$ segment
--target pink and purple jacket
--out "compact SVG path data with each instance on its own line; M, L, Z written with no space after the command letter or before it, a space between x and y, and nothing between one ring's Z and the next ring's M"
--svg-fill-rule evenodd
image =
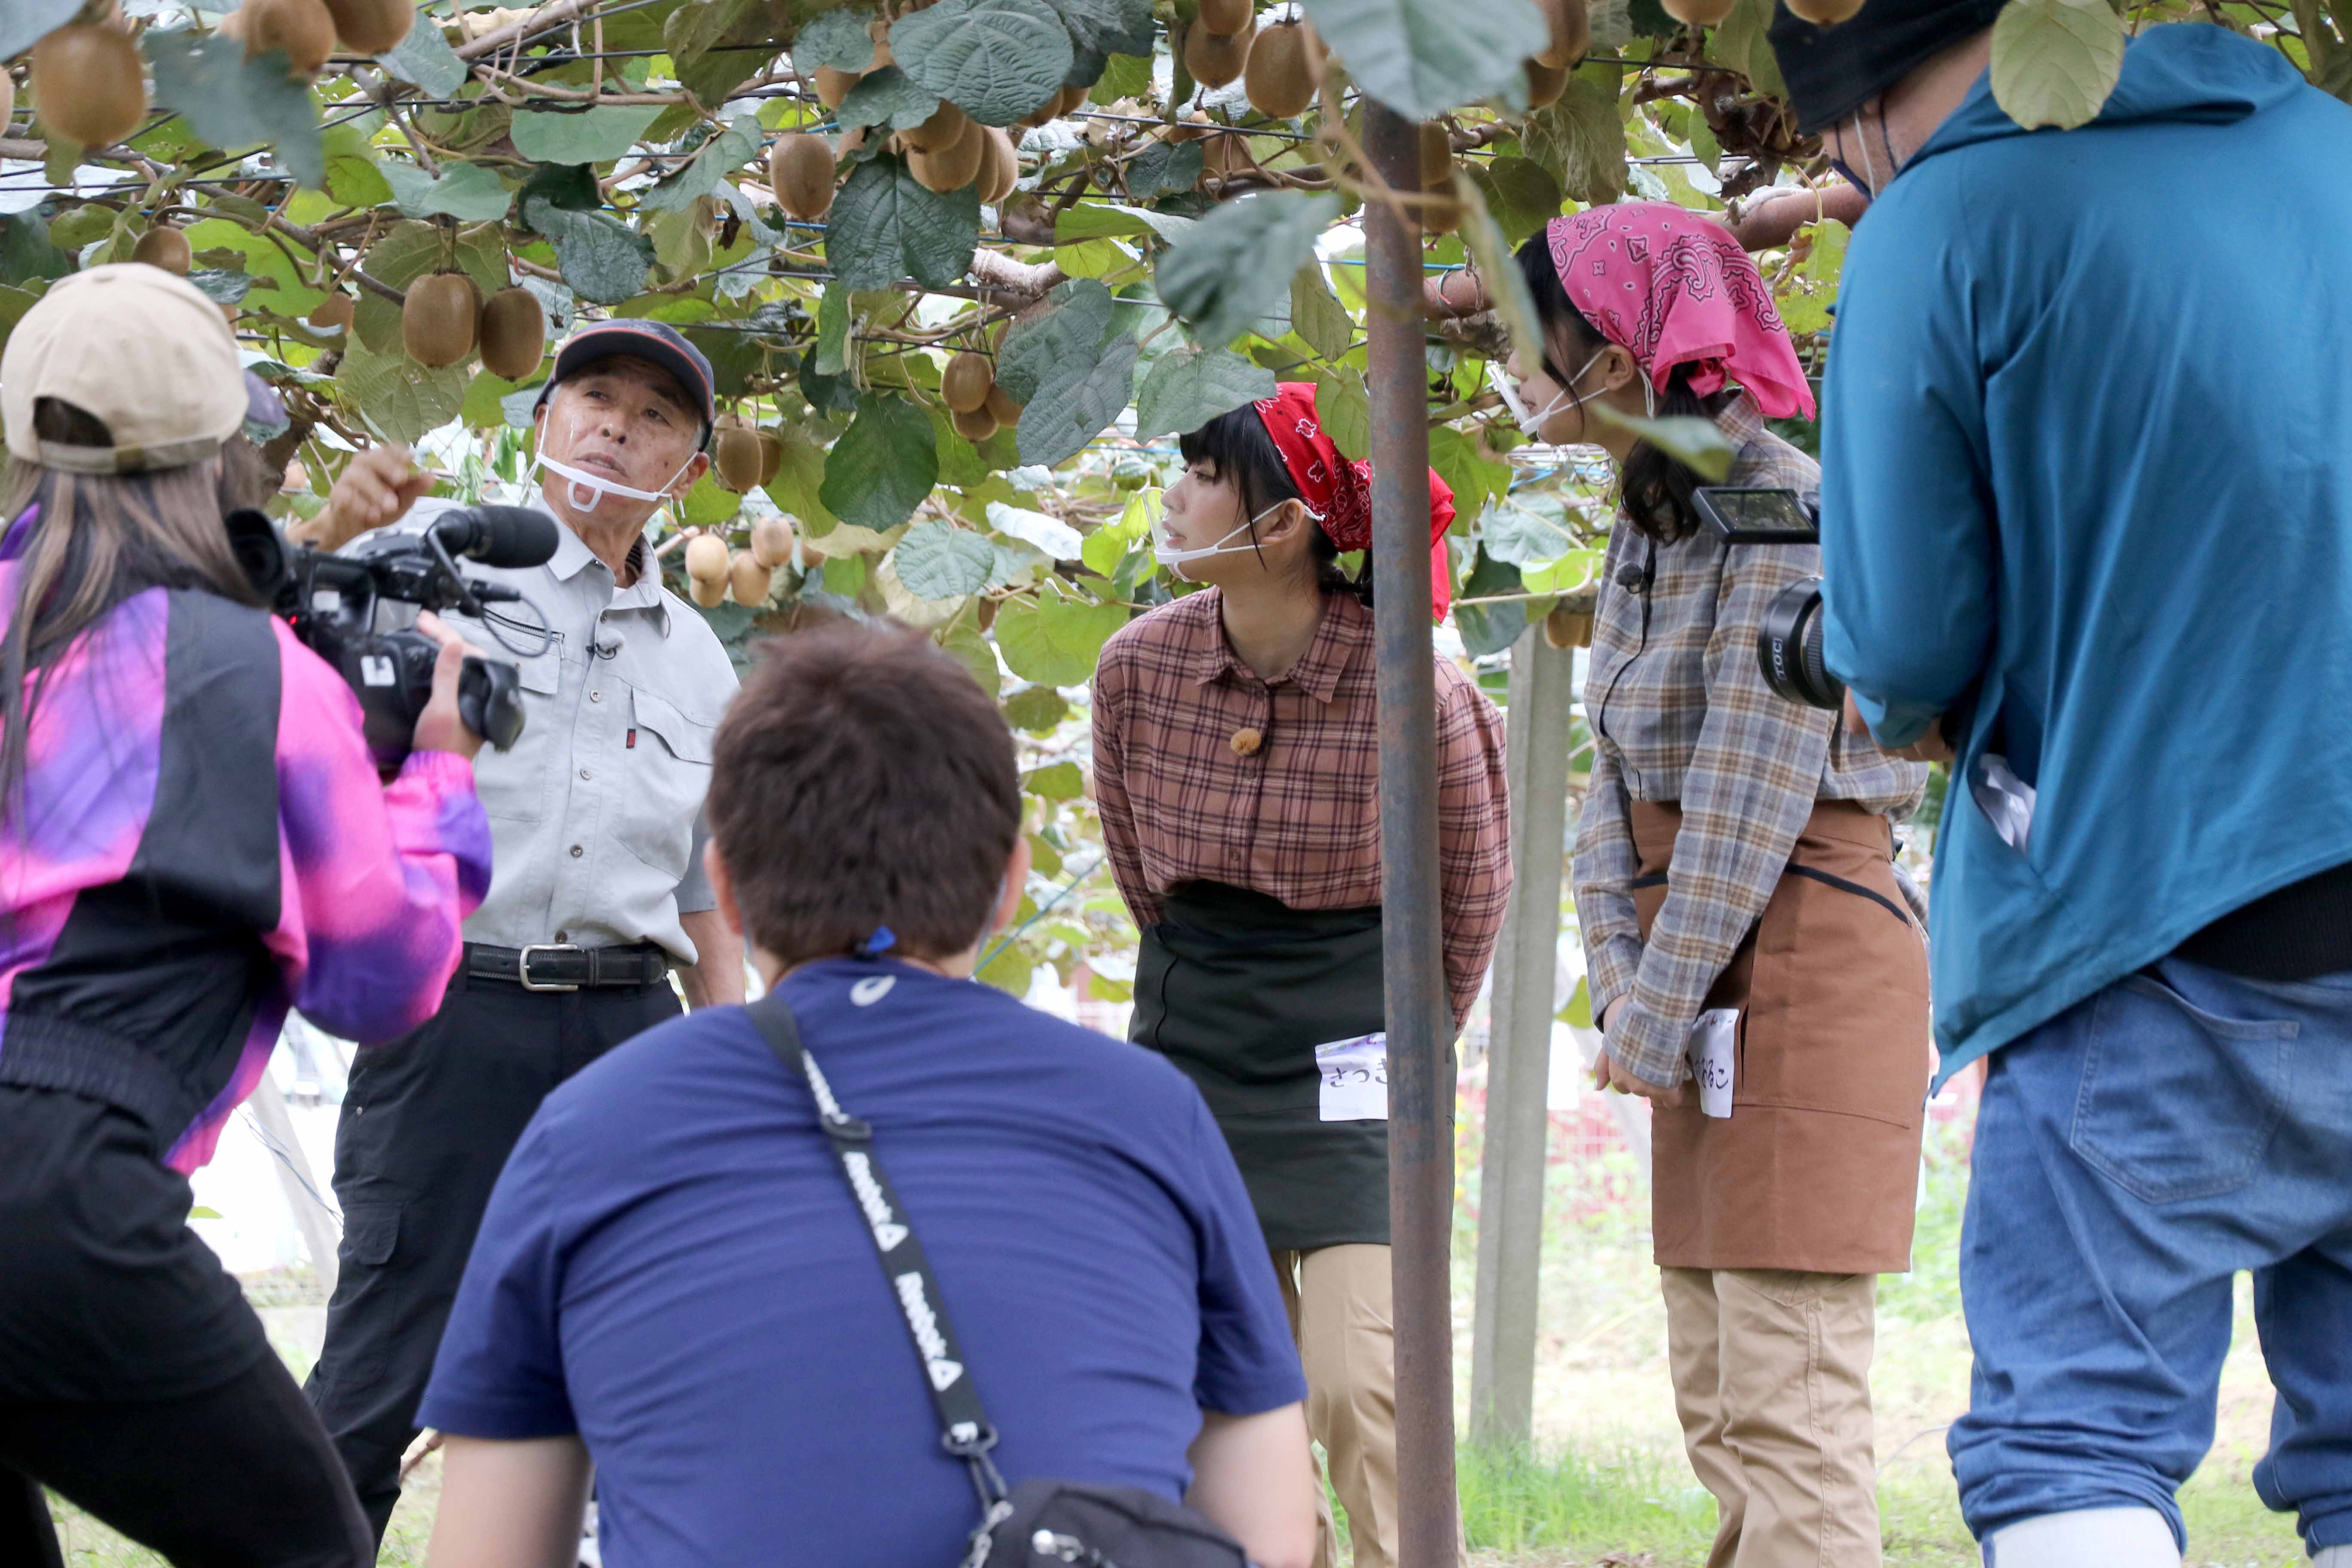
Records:
M258 1082L289 1005L326 1031L366 1043L390 1040L436 1012L461 953L460 921L479 904L490 880L490 839L467 760L446 752L414 752L392 784L381 784L362 738L358 701L341 679L271 615L203 592L156 587L125 599L51 667L32 715L23 789L0 826L0 1083L76 1092L127 1109L152 1128L163 1163L187 1173L210 1159L226 1119ZM0 559L0 629L16 599L19 563Z

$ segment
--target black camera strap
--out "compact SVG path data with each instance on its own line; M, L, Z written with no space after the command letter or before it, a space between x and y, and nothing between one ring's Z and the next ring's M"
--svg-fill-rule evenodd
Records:
M931 1394L945 1451L966 1463L984 1516L1009 1496L1008 1488L988 1455L998 1440L969 1374L940 1289L908 1216L874 1152L872 1125L842 1109L813 1057L803 1048L793 1011L773 990L746 1009L780 1060L807 1082L834 1154L866 1226Z

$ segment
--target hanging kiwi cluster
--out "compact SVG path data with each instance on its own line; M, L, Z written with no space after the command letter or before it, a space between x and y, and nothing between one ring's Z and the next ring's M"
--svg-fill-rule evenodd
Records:
M994 380L992 360L986 353L966 350L951 356L941 375L941 396L950 414L950 422L958 434L974 444L989 439L1003 427L1017 424L1023 409Z
M1256 30L1249 46L1243 80L1247 100L1255 110L1274 120L1290 120L1303 113L1314 101L1324 73L1328 53L1310 23L1292 20Z
M402 311L402 343L409 357L430 369L459 364L478 352L485 369L502 379L520 383L537 370L546 352L545 314L536 296L520 286L500 289L485 300L471 278L461 272L443 271L421 278L409 284ZM326 329L348 326L356 312L349 296L335 291L310 318L311 325Z
M951 100L942 99L932 114L918 126L898 132L891 140L894 149L905 153L910 174L929 190L944 194L977 185L982 201L993 205L1011 194L1019 174L1017 148L1007 131L980 124ZM771 188L780 205L795 219L811 222L824 216L832 205L837 160L864 144L866 132L861 128L845 132L835 144L810 132L789 132L772 144L768 159ZM867 67L857 72L820 65L814 73L814 88L821 103L835 110L865 76L895 64L887 38L887 23L877 18L869 27L875 51ZM1085 101L1085 87L1057 89L1022 125L1041 124Z
M1187 72L1202 87L1213 89L1226 86L1243 77L1256 31L1254 0L1201 0L1196 20L1186 31L1181 56Z
M405 39L416 17L407 0L246 0L220 24L220 33L243 41L247 58L277 51L286 56L291 74L309 79L321 68L340 40L347 53L372 57L395 47Z
M1582 61L1591 46L1591 27L1587 0L1537 0L1548 24L1549 38L1545 48L1524 63L1530 109L1541 109L1557 100L1564 89L1568 73ZM1733 0L1723 0L1723 10L1727 11ZM1716 0L1698 0L1702 4L1713 5Z

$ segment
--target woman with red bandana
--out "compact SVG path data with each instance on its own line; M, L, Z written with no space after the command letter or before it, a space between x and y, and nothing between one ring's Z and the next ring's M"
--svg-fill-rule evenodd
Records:
M1877 1273L1907 1269L1929 1053L1926 960L1907 884L1894 869L1892 825L1918 803L1926 769L1891 758L1836 714L1781 700L1761 679L1757 631L1772 600L1821 568L1812 544L1728 545L1701 521L1697 473L1599 412L1710 420L1736 453L1727 486L1817 492L1818 466L1764 426L1766 417L1811 416L1815 404L1762 278L1729 233L1671 204L1633 202L1557 218L1518 252L1544 332L1540 363L1511 362L1528 434L1552 444L1598 443L1617 461L1622 496L1601 576L1585 706L1597 744L1571 878L1604 1042L1596 1081L1653 1100L1653 1237L1668 1315L1670 1363L1689 1457L1721 1510L1709 1568L1875 1568L1880 1556L1869 1384ZM1684 1080L1705 1064L1711 1104Z
M1349 1519L1358 1568L1387 1568L1396 1554L1396 1481L1391 1309L1377 721L1369 562L1349 576L1340 558L1370 544L1369 466L1343 459L1320 426L1310 384L1285 384L1274 397L1231 411L1181 439L1186 474L1167 490L1155 554L1179 579L1207 586L1133 621L1106 645L1094 684L1094 783L1107 844L1119 887L1142 932L1130 1038L1166 1055L1195 1081L1225 1133L1251 1194L1290 1310L1310 1391L1307 1415ZM1444 954L1457 1029L1492 958L1509 879L1501 725L1492 706L1459 668L1436 659ZM1449 602L1444 533L1454 515L1450 489L1430 475L1434 614ZM1318 1563L1333 1561L1327 1517Z

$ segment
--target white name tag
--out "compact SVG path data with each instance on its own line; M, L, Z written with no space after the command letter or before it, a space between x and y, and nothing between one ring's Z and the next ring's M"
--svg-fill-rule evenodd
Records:
M1726 1119L1731 1116L1736 1067L1738 1008L1720 1008L1703 1011L1694 1024L1688 1038L1688 1054L1703 1114L1710 1118Z
M1325 1121L1365 1120L1387 1121L1389 1115L1386 1041L1384 1031L1321 1045L1314 1048L1319 1077L1319 1119Z

